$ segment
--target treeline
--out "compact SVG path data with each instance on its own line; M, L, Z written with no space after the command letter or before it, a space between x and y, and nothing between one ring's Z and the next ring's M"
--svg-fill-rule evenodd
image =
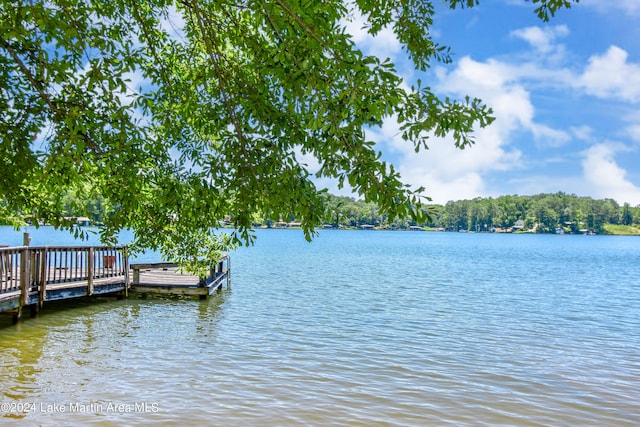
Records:
M567 233L579 233L587 232L601 234L606 233L605 226L617 225L624 226L636 225L640 229L640 206L633 207L626 203L622 205L611 199L596 200L589 197L580 197L559 192L554 194L542 194L531 196L508 195L495 198L476 198L471 200L451 201L444 205L429 205L431 220L420 225L407 218L397 218L393 220L382 214L374 203L368 203L348 197L329 195L326 204L325 224L335 227L358 228L364 226L391 229L407 229L413 226L435 228L450 231L487 231L515 229L534 231L538 233L554 233L561 230ZM69 193L58 199L58 210L66 217L87 217L92 224L99 224L108 215L114 213L114 207L101 198ZM269 218L255 213L253 225L272 227L281 222L296 222L298 218ZM234 218L226 218L232 222Z
M70 191L58 197L52 198L50 202L51 206L50 208L53 225L63 226L64 224L59 217L67 217L69 222L76 223L79 217L93 225L101 224L107 216L112 215L117 212L117 208L110 204L106 199L86 185L75 191ZM26 221L30 224L32 215L22 212L8 212L4 201L0 200L0 225L19 225Z
M326 218L329 224L356 227L366 224L378 227L403 229L412 226L424 226L452 231L489 231L497 229L518 229L529 230L541 233L554 233L559 229L568 233L590 232L599 234L606 233L605 225L627 225L640 224L640 206L632 207L627 203L621 206L615 200L609 199L598 200L588 197L580 197L559 192L554 194L542 194L531 196L508 195L495 198L477 198L470 200L452 201L444 205L430 205L431 222L423 224L414 224L408 218L391 221L380 213L374 204L357 201L351 198L331 196L328 201L329 210L332 214Z
M627 203L621 206L615 200L609 199L596 200L589 197L580 197L559 192L554 194L542 194L531 196L502 196L495 199L489 198L479 198L448 203L440 208L435 222L437 226L450 230L462 229L472 231L486 231L492 228L512 228L519 222L523 228L541 233L553 233L558 229L574 233L585 231L601 234L605 232L604 226L608 224L621 225L632 225L640 222L640 207L632 207Z

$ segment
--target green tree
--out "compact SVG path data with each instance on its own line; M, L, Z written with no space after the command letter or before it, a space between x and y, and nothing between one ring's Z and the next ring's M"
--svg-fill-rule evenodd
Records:
M506 228L511 227L515 224L517 220L523 218L523 212L524 208L519 196L515 195L509 195L505 196L502 196L496 199L496 214L494 218L494 224L499 227Z
M540 204L535 208L534 213L535 217L537 221L537 231L543 233L548 233L555 232L555 230L558 226L558 216L556 212L544 204Z
M624 203L622 212L621 217L621 224L625 225L629 225L633 224L633 216L631 208L629 204L630 203Z
M428 87L406 87L391 62L363 54L343 27L357 9L363 16L372 35L387 27L393 30L417 69L425 70L435 62L451 62L449 49L435 42L429 30L436 12L432 0L344 1L254 0L241 1L169 0L4 0L0 2L0 136L0 181L1 217L7 219L19 211L27 221L42 220L63 228L72 226L63 218L59 196L89 187L111 207L101 238L108 244L124 226L134 231L136 246L160 249L167 257L185 261L214 256L233 242L250 242L253 214L261 211L267 218L300 218L307 238L326 215L325 196L315 185L308 167L300 161L301 155L314 157L320 166L317 176L334 179L342 186L348 183L365 201L375 203L390 220L409 216L421 223L426 218L421 190L410 191L394 168L380 159L373 142L366 138L364 129L380 126L388 117L398 117L404 139L418 150L425 147L428 136L452 135L459 149L472 145L471 129L491 123L491 111L477 99L452 100L440 97ZM571 6L569 0L533 0L538 16L546 21L560 8ZM231 215L237 231L230 235L209 233L225 215ZM448 0L450 8L475 6L478 0Z
M470 228L468 213L469 215L469 201L466 200L454 202L450 201L444 207L441 217L442 227L450 231L458 231L462 230L466 231Z

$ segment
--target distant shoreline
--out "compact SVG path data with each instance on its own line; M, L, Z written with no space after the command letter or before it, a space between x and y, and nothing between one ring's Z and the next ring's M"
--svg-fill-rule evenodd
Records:
M331 227L325 226L316 228L317 231L326 230L353 231L390 231L413 232L435 232L481 234L529 234L552 235L588 235L611 236L640 236L640 229L630 226L624 226L612 225L616 228L607 231L608 225L605 225L606 233L595 233L591 232L577 233L571 233L567 232L559 233L540 233L530 230L506 231L478 231L460 230L458 231L415 226L410 228L393 228L369 226L363 228L363 226L358 227L352 226ZM283 230L290 229L299 230L303 229L299 225L277 226L270 227L263 225L254 227L256 229L264 229ZM224 226L224 228L234 228L231 226Z

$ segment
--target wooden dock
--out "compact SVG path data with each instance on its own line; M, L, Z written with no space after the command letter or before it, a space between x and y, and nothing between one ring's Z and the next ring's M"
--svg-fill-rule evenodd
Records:
M125 246L112 247L100 246L21 246L17 247L0 247L0 313L12 315L15 323L20 319L25 309L29 309L32 315L36 315L45 302L91 296L113 296L124 299L130 292L145 294L163 294L197 296L204 298L221 288L225 282L229 287L230 275L230 260L228 255L224 255L216 265L212 266L206 278L181 273L176 264L163 262L140 264L130 264Z
M225 283L229 286L230 282L230 261L229 256L225 254L217 264L211 268L206 279L190 274L181 271L176 263L141 263L131 264L132 278L129 291L141 294L163 294L189 296L199 296L202 300L217 290Z

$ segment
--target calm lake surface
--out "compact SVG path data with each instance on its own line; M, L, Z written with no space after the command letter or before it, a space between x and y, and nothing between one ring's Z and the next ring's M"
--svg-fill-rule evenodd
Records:
M640 237L525 235L408 232L324 231L310 244L295 230L258 230L257 244L231 254L231 288L206 301L164 298L117 300L113 298L46 306L40 316L12 326L8 318L0 318L0 404L0 425L113 426L127 425L338 426L514 425L519 426L640 426ZM47 228L32 231L33 245L66 244L64 235ZM0 227L0 243L20 244L23 235Z

